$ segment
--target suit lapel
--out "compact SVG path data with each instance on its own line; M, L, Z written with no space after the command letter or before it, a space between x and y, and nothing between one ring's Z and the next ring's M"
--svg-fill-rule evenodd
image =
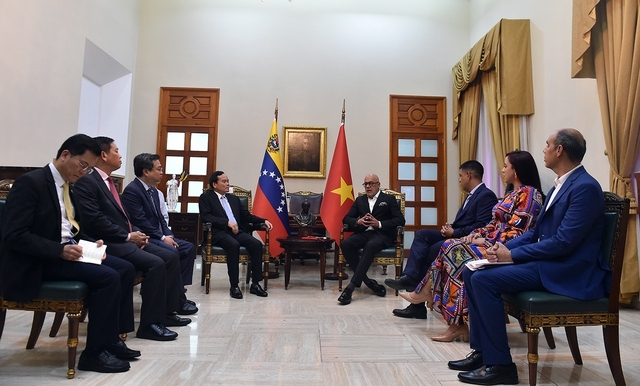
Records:
M100 173L95 172L90 175L91 176L96 176L93 178L95 178L97 182L99 187L116 208L128 218L128 217L113 196L109 188L107 187L105 182L100 174Z
M60 229L58 233L62 232L61 231L61 226L62 218L61 211L60 207L57 187L54 179L50 169L47 164L43 169L45 177L46 182L46 186L49 196L52 201L53 208L55 208L56 218L56 223L58 228Z

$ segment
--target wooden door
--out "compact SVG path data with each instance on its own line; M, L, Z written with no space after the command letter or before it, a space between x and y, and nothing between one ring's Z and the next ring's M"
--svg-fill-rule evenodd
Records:
M416 230L425 229L439 229L447 220L446 134L446 109L444 97L390 95L390 183L392 189L405 193L406 199L405 216L406 220L405 233L405 247L410 248Z
M175 211L186 213L198 213L198 199L204 188L208 183L208 177L215 169L215 160L217 141L217 132L219 93L219 89L187 88L161 87L158 134L157 143L157 152L164 167L164 175L159 187L166 195L166 182L175 174L179 177L183 171L189 173L188 178L180 183L178 205Z

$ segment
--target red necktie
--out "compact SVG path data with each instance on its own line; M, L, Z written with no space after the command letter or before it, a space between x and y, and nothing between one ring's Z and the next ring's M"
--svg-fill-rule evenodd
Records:
M109 184L109 188L111 193L115 200L127 219L128 224L129 228L129 232L132 232L132 226L125 211L123 207L120 199L119 194L111 177L108 177L107 180Z

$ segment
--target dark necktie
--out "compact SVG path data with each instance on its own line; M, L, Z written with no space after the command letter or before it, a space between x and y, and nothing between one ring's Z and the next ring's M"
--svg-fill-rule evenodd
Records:
M148 197L152 206L152 208L156 216L159 218L159 212L158 207L157 207L153 196L156 194L155 190L153 187L149 187L147 190Z
M107 177L107 180L109 184L109 189L116 202L121 210L125 215L127 219L128 226L129 228L129 232L132 232L132 226L130 222L127 214L123 207L120 199L119 194L111 177Z

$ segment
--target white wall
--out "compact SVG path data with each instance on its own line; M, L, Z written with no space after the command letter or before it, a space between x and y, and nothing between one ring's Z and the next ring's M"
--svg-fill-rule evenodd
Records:
M605 191L609 189L609 175L608 160L604 153L605 149L600 110L595 79L571 79L571 43L572 1L568 0L471 0L471 18L470 47L502 18L531 20L532 59L533 69L535 114L530 117L530 133L529 144L530 150L537 162L543 184L543 189L546 193L553 184L555 174L544 167L542 159L542 150L549 135L559 128L572 127L581 131L587 142L587 153L583 162L584 166L599 182Z
M11 166L42 166L51 159L64 139L77 132L78 126L85 40L90 40L130 70L134 69L137 45L138 0L0 0L0 96L0 140L2 144L0 155L0 165Z
M341 116L342 100L346 98L346 129L354 182L359 183L367 172L379 173L383 185L388 184L389 124L389 94L451 96L451 68L468 48L468 1L406 0L402 1L370 0L295 0L291 3L285 0L229 0L216 2L193 0L142 0L139 45L134 87L131 152L154 151L158 119L159 88L163 86L210 87L220 88L220 106L217 168L226 171L233 183L255 189L277 98L279 98L279 128L282 141L282 126L324 126L328 128L327 163L331 160ZM305 190L324 191L325 179L286 178L288 191ZM449 157L457 160L457 147L449 144ZM450 131L452 115L447 113L447 125ZM452 177L457 190L457 171Z

